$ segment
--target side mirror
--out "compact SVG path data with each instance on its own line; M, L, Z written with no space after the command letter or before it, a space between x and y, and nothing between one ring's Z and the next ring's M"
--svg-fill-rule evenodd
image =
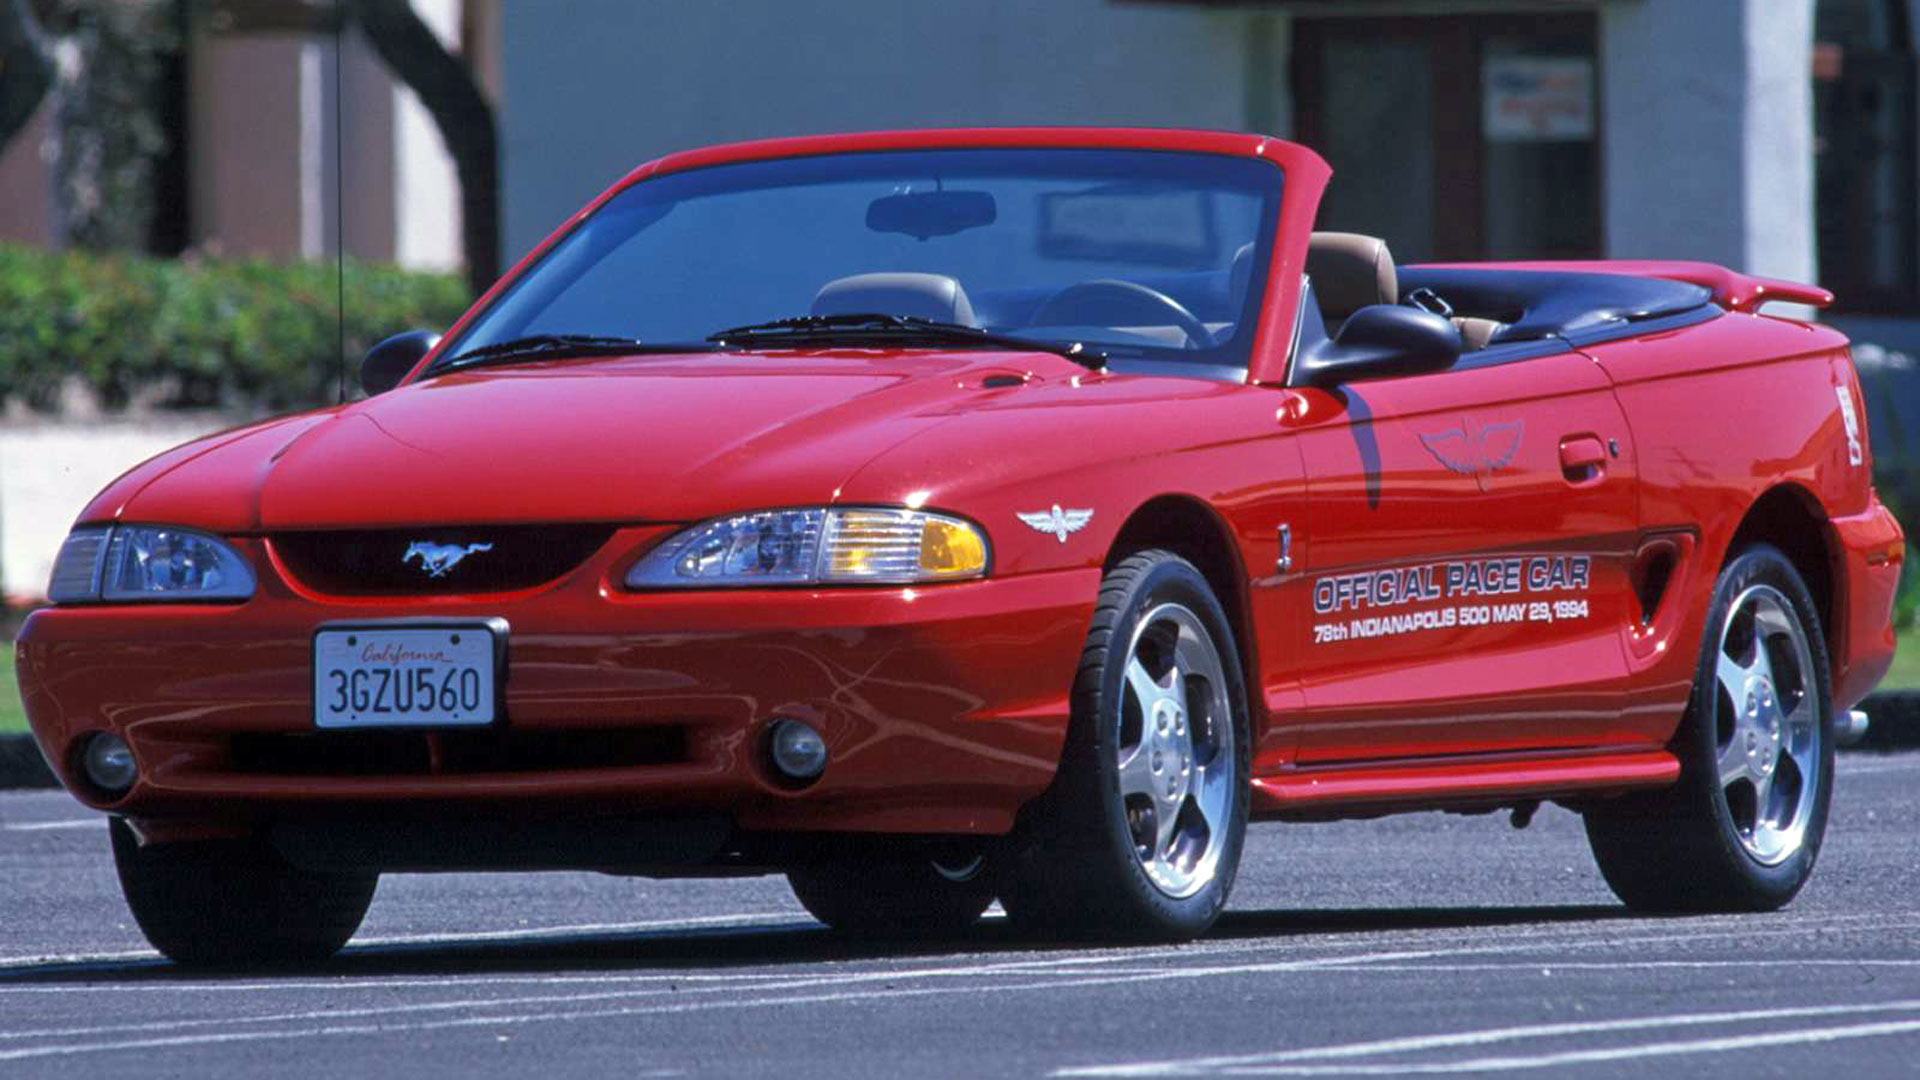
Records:
M1300 358L1304 384L1324 387L1361 379L1409 375L1443 370L1455 364L1463 349L1460 333L1447 318L1410 306L1381 304L1362 308L1348 318L1334 339Z
M436 346L441 336L433 331L417 330L391 336L371 348L360 366L360 381L363 389L370 396L377 395L395 387L413 367Z

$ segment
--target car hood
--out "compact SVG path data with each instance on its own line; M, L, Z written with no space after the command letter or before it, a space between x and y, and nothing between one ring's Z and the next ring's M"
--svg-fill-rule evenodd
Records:
M225 532L537 521L683 522L750 507L831 503L843 481L882 452L971 408L993 375L1068 379L1084 369L1050 353L840 351L635 357L522 365L454 374L416 383L355 404L264 424L165 455L104 493L89 515L188 524Z

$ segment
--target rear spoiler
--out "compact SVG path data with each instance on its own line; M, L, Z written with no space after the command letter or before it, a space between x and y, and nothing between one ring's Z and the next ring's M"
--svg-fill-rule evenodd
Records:
M1717 305L1732 311L1755 313L1768 302L1798 303L1823 308L1832 304L1835 296L1829 291L1817 286L1744 274L1716 264L1688 261L1632 260L1583 260L1445 264L1457 268L1604 273L1657 278L1686 282L1708 289Z

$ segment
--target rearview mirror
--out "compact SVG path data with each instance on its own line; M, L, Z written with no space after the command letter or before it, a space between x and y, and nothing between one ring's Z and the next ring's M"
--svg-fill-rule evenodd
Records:
M1325 387L1362 379L1401 376L1444 370L1456 363L1463 349L1461 335L1448 318L1408 306L1384 304L1365 307L1351 314L1332 341L1300 356L1301 384Z
M394 388L438 343L440 335L428 330L416 330L392 336L375 345L364 358L360 370L361 386L370 397Z
M930 192L889 195L876 199L869 205L866 216L866 226L875 232L905 234L923 241L933 236L945 236L992 224L997 220L997 203L989 192L969 190L941 190Z

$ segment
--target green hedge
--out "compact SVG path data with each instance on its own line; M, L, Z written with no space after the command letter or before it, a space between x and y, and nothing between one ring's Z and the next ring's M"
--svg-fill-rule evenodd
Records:
M158 393L162 405L184 407L225 406L279 410L335 401L342 364L338 267L334 262L282 265L260 260L195 259L177 260L67 252L0 244L0 404L17 399L40 411L55 408L63 382L78 375L110 410L123 406L134 396ZM344 360L352 373L369 346L390 334L414 328L446 328L464 309L470 299L459 277L347 261Z
M1875 458L1875 486L1883 502L1908 532L1907 551L1895 603L1893 622L1897 629L1915 626L1916 615L1920 613L1920 535L1915 534L1920 531L1920 470L1897 464L1886 464Z

